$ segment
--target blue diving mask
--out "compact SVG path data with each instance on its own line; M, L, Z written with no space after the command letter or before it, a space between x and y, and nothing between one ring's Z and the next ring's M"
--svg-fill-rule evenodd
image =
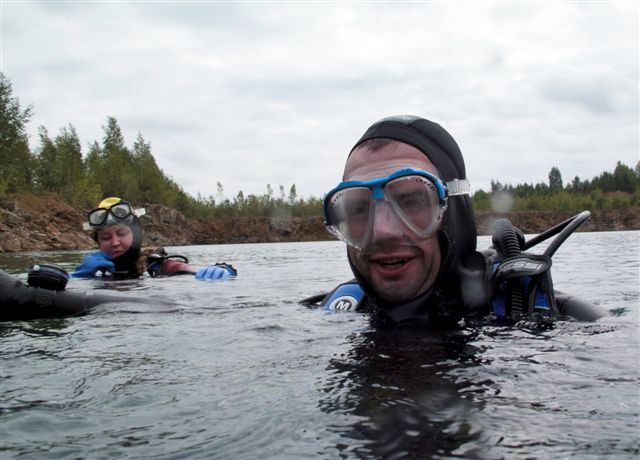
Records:
M372 237L376 211L380 205L386 204L399 222L407 227L418 237L425 238L436 232L446 210L449 196L469 194L469 184L467 180L456 179L444 185L440 179L426 171L410 168L402 168L385 177L368 180L351 180L343 182L328 192L324 199L324 212L325 224L330 232L349 245L361 251L366 251Z

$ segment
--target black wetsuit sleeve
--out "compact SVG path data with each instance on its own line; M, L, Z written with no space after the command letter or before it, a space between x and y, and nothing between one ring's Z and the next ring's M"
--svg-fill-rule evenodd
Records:
M71 316L81 315L85 313L92 302L83 294L52 290L28 286L18 279L0 270L0 317L2 321Z
M560 315L569 316L579 321L595 321L608 315L609 313L603 308L580 298L556 291L555 294Z

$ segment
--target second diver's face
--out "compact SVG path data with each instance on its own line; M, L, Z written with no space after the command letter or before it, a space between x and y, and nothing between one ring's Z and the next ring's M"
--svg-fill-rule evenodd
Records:
M117 224L100 229L97 233L97 240L100 251L107 254L113 258L117 258L125 254L131 247L133 243L133 232L129 226L122 224Z
M373 230L370 243L370 249L365 254L348 245L348 252L353 264L358 271L369 283L380 297L392 302L400 302L410 300L425 292L433 286L441 266L441 253L438 240L437 232L426 238L419 237L398 219L389 218L389 212L374 215ZM427 171L437 176L436 168L421 151L407 144L399 142L393 142L373 151L365 147L354 150L346 163L343 180L366 180L386 176L402 168L410 167Z

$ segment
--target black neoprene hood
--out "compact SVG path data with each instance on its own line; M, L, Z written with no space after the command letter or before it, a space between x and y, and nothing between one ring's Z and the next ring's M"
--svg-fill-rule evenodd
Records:
M458 145L451 135L440 125L426 119L410 115L402 115L385 118L371 125L354 146L351 152L364 142L371 139L390 139L411 145L427 156L437 169L444 183L455 179L466 179L466 171L463 157ZM470 197L467 195L449 196L448 205L439 234L442 256L442 265L440 270L438 283L443 284L454 283L458 280L460 260L476 250L477 231Z
M359 145L368 140L379 138L396 140L411 145L424 153L437 168L445 181L456 179L466 179L465 164L459 146L450 134L438 124L420 117L409 115L401 115L382 119L371 126L367 130L351 150L353 152Z

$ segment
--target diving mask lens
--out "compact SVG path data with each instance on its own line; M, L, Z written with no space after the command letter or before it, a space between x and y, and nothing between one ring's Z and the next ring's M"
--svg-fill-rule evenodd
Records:
M385 187L385 195L396 211L401 220L415 232L419 236L426 236L432 233L433 228L438 221L438 216L440 209L440 203L437 190L433 183L425 177L415 175L402 177L389 181Z
M337 236L348 244L360 248L367 241L371 225L372 207L372 200L371 189L364 187L350 187L336 192L326 201L325 208L327 215L327 221L332 223L328 228Z
M435 231L446 207L444 188L437 178L430 173L418 170L409 169L398 171L386 177L367 181L345 181L329 193L325 199L325 218L329 230L348 244L360 250L365 250L371 237L378 203L390 206L400 221L419 237L427 237Z
M133 215L133 211L131 207L128 203L122 202L107 208L99 208L89 212L88 216L89 224L92 226L102 226L110 223L115 224L124 221L128 218Z
M131 208L128 204L119 204L113 206L109 209L110 213L118 220L122 220L134 214Z

